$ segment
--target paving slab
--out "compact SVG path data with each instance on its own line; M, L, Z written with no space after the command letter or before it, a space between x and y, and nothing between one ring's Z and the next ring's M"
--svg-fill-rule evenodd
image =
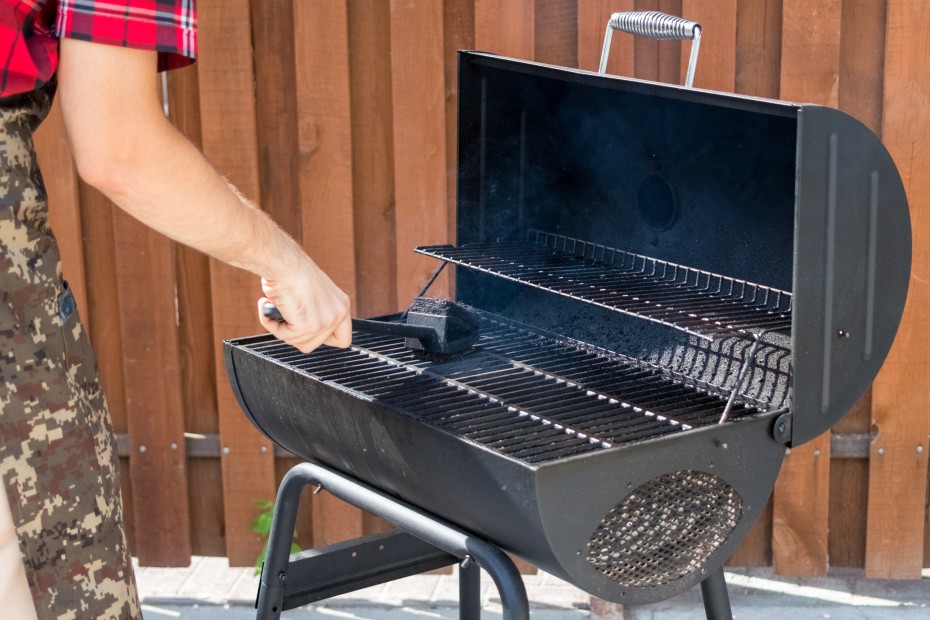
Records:
M879 581L862 579L862 570L832 570L828 577L799 579L774 576L770 569L739 569L726 572L734 620L792 619L796 620L927 620L930 616L930 571L925 571L923 579L911 581ZM190 567L175 569L137 567L137 578L147 620L178 618L182 620L237 620L255 617L254 604L258 581L252 569L230 568L223 558L194 558ZM283 620L456 620L458 616L458 570L452 573L419 575L353 592L282 614ZM589 595L544 572L524 577L533 620L606 620L608 615L592 616ZM626 620L706 620L698 588L654 605L614 609L611 618ZM502 617L499 595L489 576L483 572L481 585L483 618Z

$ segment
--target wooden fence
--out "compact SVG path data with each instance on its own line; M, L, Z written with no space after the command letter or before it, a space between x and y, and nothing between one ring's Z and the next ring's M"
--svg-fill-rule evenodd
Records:
M352 299L357 316L398 310L411 298L434 265L410 252L414 245L449 240L454 216L456 49L471 48L571 67L595 69L607 18L614 11L658 9L702 22L705 29L695 87L832 105L852 113L883 137L901 170L910 198L915 250L909 302L896 346L873 389L831 433L791 452L767 513L732 561L744 565L774 565L781 574L815 575L832 566L864 567L869 577L917 578L930 557L926 503L930 321L927 230L930 225L930 52L925 27L930 21L930 3L917 0L364 0L199 0L200 59L195 67L169 74L170 118L224 174L299 240ZM132 544L143 565L186 565L191 554L227 555L234 565L252 564L262 543L247 527L258 512L255 501L274 498L276 483L292 463L252 429L230 393L221 358L221 339L259 332L253 301L260 293L257 279L177 246L128 218L76 177L56 109L38 138L66 268L97 351L123 455L123 489ZM658 43L617 35L609 67L611 73L667 82L680 82L688 49L675 42ZM305 500L299 528L302 545L320 544L382 527L377 520L322 494Z

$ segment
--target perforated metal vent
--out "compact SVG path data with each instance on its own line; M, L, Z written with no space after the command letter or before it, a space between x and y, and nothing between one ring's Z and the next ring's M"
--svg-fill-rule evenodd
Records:
M722 545L740 520L743 507L742 500L735 490L717 476L704 472L686 470L662 475L640 486L607 514L589 539L587 559L595 568L620 585L630 587L653 587L671 583L699 569L716 549Z

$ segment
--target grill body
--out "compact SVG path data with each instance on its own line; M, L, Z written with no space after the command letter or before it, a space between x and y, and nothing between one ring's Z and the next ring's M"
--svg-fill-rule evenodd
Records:
M661 600L691 587L719 568L745 536L767 503L787 447L809 440L837 422L870 384L891 346L904 306L910 263L910 230L906 201L898 173L881 143L858 122L835 110L660 85L467 52L460 54L457 244L421 246L418 252L456 265L456 300L475 316L482 333L474 348L450 359L416 355L398 338L356 334L352 350L321 349L307 356L265 335L226 342L227 371L241 405L258 429L284 449L340 470L449 520L604 599L635 604Z
M600 448L540 463L505 454L419 417L387 402L429 390L414 372L378 398L366 387L354 389L321 378L313 368L295 372L304 357L266 335L227 343L227 365L242 406L256 426L271 440L295 454L325 463L485 537L553 574L607 600L641 603L664 599L693 586L727 559L763 509L783 459L784 445L772 437L778 412L748 417L743 421L660 435L654 439L608 448ZM622 516L626 502L641 511L645 500L677 510L635 532L647 522L642 517ZM674 555L652 565L631 566L616 578L607 574L619 560L636 553L642 562L663 551ZM636 541L618 531L631 522ZM729 503L735 505L729 521L719 519ZM695 480L718 488L696 487ZM719 496L728 489L733 498Z

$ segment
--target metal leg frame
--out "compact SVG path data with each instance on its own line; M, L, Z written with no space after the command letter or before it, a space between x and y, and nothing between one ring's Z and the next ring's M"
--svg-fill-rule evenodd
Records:
M723 568L720 568L701 582L701 590L706 616L708 620L732 620L732 614Z
M285 607L285 588L289 569L290 551L300 494L305 486L314 485L355 506L367 510L426 543L462 560L460 579L460 620L477 620L480 616L480 599L479 566L490 574L500 594L504 620L529 620L529 609L526 592L521 576L511 560L500 548L436 517L342 474L315 463L302 463L288 471L278 491L266 557L260 581L257 603L257 620L278 620Z

